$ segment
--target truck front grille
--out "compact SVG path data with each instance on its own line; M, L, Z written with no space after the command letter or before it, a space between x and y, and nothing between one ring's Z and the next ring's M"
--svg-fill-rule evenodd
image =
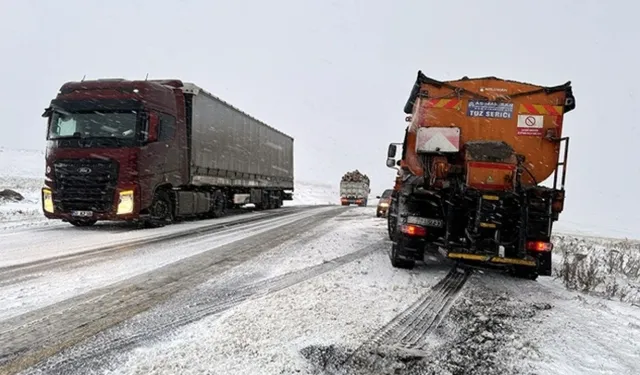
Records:
M118 170L118 163L112 160L92 159L80 159L76 160L59 160L54 162L55 186L54 202L57 210L64 212L83 210L101 213L108 212L112 209L117 182Z

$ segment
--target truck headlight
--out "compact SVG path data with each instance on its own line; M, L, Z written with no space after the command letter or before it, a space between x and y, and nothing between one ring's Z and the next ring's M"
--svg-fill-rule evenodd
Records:
M134 190L127 190L119 192L119 200L117 210L117 215L129 214L133 212L134 208Z
M43 210L46 212L50 213L54 213L54 206L52 196L52 191L49 189L42 189L42 196Z
M390 205L387 203L380 203L380 207L387 207Z

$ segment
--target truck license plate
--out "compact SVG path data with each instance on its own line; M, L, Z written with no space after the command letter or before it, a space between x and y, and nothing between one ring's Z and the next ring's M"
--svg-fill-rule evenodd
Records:
M72 211L71 214L72 216L77 217L91 217L93 216L93 212L91 211Z
M442 228L444 224L442 220L437 219L425 218L421 217L409 216L407 219L407 223L411 224L415 224L425 226Z

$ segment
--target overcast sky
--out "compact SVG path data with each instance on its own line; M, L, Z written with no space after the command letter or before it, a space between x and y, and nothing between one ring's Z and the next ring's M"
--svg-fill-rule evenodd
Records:
M112 0L103 2L82 0L0 0L0 114L2 119L0 147L40 149L44 146L45 124L40 115L63 82L82 78L119 77L133 79L174 77L193 82L269 124L295 137L295 171L297 179L337 184L343 172L357 168L370 175L375 195L392 184L394 172L384 166L388 142L401 141L405 124L402 110L418 70L440 80L492 75L544 85L556 85L572 80L578 108L565 117L565 134L572 136L566 209L561 221L589 230L598 228L609 234L640 236L640 206L637 195L640 167L637 163L640 55L638 51L640 6L630 1L491 1L269 0L201 0Z

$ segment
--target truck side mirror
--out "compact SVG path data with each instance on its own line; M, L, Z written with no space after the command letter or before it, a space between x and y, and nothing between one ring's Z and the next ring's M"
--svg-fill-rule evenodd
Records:
M158 140L158 132L159 118L157 114L153 112L150 112L149 115L148 119L147 140L149 142L154 142Z
M396 162L395 159L391 158L387 158L386 162L386 166L390 168L394 168L396 166Z
M397 148L395 144L390 144L388 150L388 158L395 158L397 150Z

